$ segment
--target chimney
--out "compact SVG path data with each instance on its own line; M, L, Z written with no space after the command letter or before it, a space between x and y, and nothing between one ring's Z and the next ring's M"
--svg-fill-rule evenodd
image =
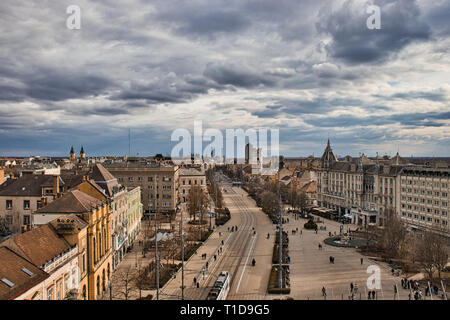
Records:
M59 194L59 177L60 176L57 175L53 176L53 190L54 198L57 198Z

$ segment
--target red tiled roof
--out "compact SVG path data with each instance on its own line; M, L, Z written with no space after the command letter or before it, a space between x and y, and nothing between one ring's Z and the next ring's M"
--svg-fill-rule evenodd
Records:
M60 198L55 199L50 203L34 212L35 213L66 214L75 213L90 213L93 209L102 204L102 201L84 193L78 190L71 190L65 194Z
M48 274L7 247L0 247L0 296L0 300L13 299L40 283L49 276ZM3 281L1 279L5 279L14 285L11 286Z

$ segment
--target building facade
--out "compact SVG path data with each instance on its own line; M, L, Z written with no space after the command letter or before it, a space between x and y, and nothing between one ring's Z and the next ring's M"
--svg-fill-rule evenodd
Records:
M188 200L189 192L192 186L198 186L202 188L207 193L206 176L204 171L193 168L179 168L179 195L181 203L186 203Z
M449 223L450 181L449 179L450 169L441 168L405 167L400 174L397 191L398 197L397 204L397 211L403 221L410 227L417 230L427 230L448 236L450 235Z
M125 186L129 189L140 187L141 191L144 214L150 214L158 211L164 213L175 213L179 204L178 194L179 182L179 167L175 165L171 165L159 163L135 163L127 162L125 163L116 163L105 165L105 167L111 174L117 178L119 183Z
M8 225L11 232L15 233L19 233L31 230L32 222L32 212L38 209L47 203L51 202L62 190L63 183L59 176L41 175L28 174L13 180L9 180L0 186L0 216L6 219Z

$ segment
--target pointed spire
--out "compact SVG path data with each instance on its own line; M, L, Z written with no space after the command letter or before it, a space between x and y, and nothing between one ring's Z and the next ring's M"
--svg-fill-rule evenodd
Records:
M84 148L82 145L80 152L82 154L84 154L85 153Z
M74 148L72 145L70 152L70 154L74 154Z

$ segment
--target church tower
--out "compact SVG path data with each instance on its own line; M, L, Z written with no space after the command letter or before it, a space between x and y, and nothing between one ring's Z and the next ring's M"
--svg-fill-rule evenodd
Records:
M85 159L86 156L85 155L84 147L82 145L80 152L80 157L81 159Z
M330 140L328 139L327 145L325 150L321 158L321 163L322 168L328 168L334 163L338 161L337 157L335 156L333 152L330 144Z
M72 145L70 152L69 157L70 160L74 160L76 159L74 149Z

